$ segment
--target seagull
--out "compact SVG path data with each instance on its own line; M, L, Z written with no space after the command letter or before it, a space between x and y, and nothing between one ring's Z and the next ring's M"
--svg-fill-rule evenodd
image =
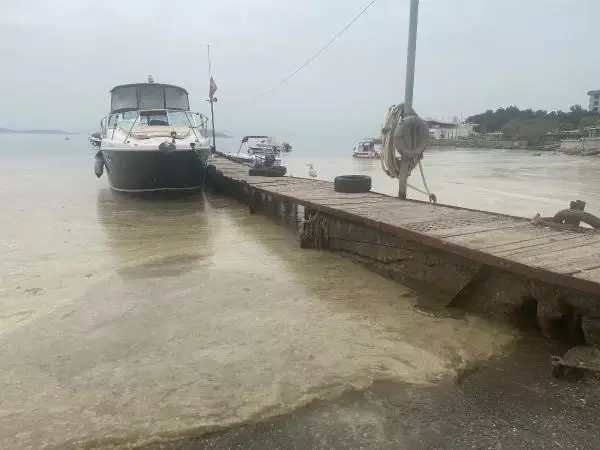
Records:
M307 167L309 167L309 175L312 179L314 182L314 180L318 175L318 174L314 168L312 163L308 164L307 163Z

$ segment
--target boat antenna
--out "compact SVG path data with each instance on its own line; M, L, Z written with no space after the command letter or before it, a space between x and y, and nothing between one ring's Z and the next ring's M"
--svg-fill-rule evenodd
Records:
M209 98L211 114L212 134L212 151L216 153L215 121L214 123L214 104L218 99L213 95L216 90L216 85L212 79L211 60L210 48L210 44L208 44L207 49L208 67L210 88L209 89Z

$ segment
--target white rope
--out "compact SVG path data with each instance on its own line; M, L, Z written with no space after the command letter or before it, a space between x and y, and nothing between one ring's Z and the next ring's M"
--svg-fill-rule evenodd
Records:
M403 157L398 157L394 143L394 137L396 129L402 118L404 111L404 104L393 105L389 108L382 132L382 139L381 162L383 171L389 176L393 178L399 178L400 172L400 164ZM425 191L407 183L407 186L420 193L428 196L430 201L437 202L436 196L430 192L426 180L420 156L417 160L409 161L409 175L418 163ZM414 111L410 112L415 115L417 114Z
M393 178L398 178L400 171L400 158L397 158L393 140L394 133L397 125L400 121L403 110L403 104L398 105L393 105L389 108L382 132L382 139L381 162L383 171L389 176Z

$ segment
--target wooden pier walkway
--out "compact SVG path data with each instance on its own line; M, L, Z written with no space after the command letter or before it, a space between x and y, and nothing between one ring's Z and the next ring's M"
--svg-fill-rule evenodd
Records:
M210 163L226 178L242 183L262 193L330 215L391 234L460 256L479 263L548 283L600 296L600 234L592 230L587 232L566 230L537 226L528 219L444 205L435 205L420 201L402 200L374 192L353 194L335 192L331 182L289 177L276 178L249 176L247 167L215 155Z

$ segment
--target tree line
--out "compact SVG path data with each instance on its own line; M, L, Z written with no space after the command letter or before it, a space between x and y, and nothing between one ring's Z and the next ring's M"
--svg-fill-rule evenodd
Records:
M546 133L554 131L566 131L585 128L592 126L600 126L600 114L589 112L580 105L572 105L568 112L526 109L522 110L515 106L510 106L506 108L499 108L495 111L489 109L484 113L473 115L467 118L467 122L477 124L476 130L481 133L502 132L508 139L525 140L531 143L538 143L544 140Z

